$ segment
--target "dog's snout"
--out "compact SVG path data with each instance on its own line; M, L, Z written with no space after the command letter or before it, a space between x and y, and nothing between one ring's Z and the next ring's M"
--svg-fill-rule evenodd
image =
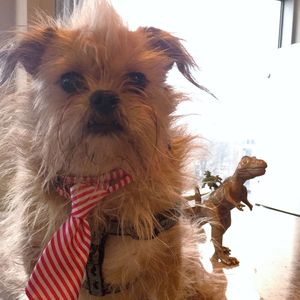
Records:
M117 106L118 102L119 102L119 98L117 94L111 91L99 90L93 93L90 97L90 104L92 109L98 113L105 114L109 114L113 112Z

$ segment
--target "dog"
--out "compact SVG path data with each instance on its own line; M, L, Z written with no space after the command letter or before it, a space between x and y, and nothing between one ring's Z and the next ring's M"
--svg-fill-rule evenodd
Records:
M178 104L186 98L182 93L178 92L166 82L168 71L175 65L188 81L200 88L205 89L192 77L191 70L196 64L179 39L168 32L152 27L141 27L134 31L130 31L110 4L103 0L95 1L89 0L78 6L67 20L53 20L43 16L26 32L20 33L6 42L1 49L1 98L0 105L1 143L0 147L2 203L5 207L5 216L1 223L1 264L6 266L0 279L7 292L13 294L17 299L61 299L109 299L144 300L221 299L216 291L214 278L205 271L200 261L197 230L183 214L184 199L181 195L187 177L184 172L186 161L194 139L176 124L174 113ZM59 252L55 261L41 267L40 262L45 262L51 242L69 218L72 207L70 198L75 199L73 187L88 188L91 181L95 181L93 191L102 191L101 198L79 223L90 228L89 247L84 263L85 267L81 275L71 258L72 250L66 255ZM67 262L73 266L72 275L67 272L53 280L52 269L61 268L61 257L65 255ZM65 281L69 275L79 281L79 287L73 291ZM21 89L16 83L19 70L25 71L27 78ZM54 287L53 281L65 283Z

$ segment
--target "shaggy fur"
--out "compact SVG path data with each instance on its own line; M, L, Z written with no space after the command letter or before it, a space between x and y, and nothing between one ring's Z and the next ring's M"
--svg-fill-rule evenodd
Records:
M70 202L57 194L53 183L57 175L96 176L116 168L123 168L134 177L134 182L103 200L88 218L94 233L105 227L107 218L116 218L122 227L133 226L141 240L135 240L127 236L109 236L106 245L103 271L105 282L125 288L123 292L105 296L100 299L132 300L151 299L165 300L198 299L222 299L214 292L212 279L201 266L198 252L196 231L189 221L181 217L178 224L153 239L149 239L155 225L154 215L175 207L181 209L183 202L181 195L185 178L183 171L192 138L174 126L174 114L177 104L185 98L166 83L167 73L175 63L184 77L201 88L192 78L190 69L195 63L176 37L156 28L140 28L130 32L110 5L104 1L84 1L84 7L76 9L70 19L63 22L50 20L39 22L28 31L5 43L0 55L2 68L1 77L0 127L1 191L5 195L2 201L5 205L6 217L1 224L1 263L7 265L7 270L1 277L2 284L8 291L11 287L16 296L22 299L25 284L41 252L70 211ZM97 90L113 91L118 97L118 104L111 120L95 112L90 105L90 95ZM62 74L72 71L82 75L85 88L75 93L68 93L62 89L60 82ZM108 123L113 121L120 125L123 130L107 134L90 132L88 128L91 123ZM19 67L27 72L29 78L21 89L15 83L15 76ZM129 76L133 72L144 73L146 80L143 87L135 84ZM95 299L83 287L79 299Z

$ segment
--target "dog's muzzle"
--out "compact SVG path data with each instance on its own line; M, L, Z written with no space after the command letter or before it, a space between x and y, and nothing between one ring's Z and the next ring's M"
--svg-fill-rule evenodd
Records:
M105 134L105 135L122 131L123 128L114 115L114 113L118 106L119 98L117 94L112 91L102 90L96 90L90 97L90 105L93 115L89 121L87 126L89 132L97 134Z

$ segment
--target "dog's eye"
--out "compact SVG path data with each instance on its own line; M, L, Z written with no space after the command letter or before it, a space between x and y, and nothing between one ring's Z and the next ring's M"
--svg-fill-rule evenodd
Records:
M80 74L74 71L70 71L72 72L68 72L62 75L59 82L61 87L66 93L71 94L82 92L86 90L87 90L87 85L85 80L83 76Z
M146 86L148 82L147 78L146 78L145 74L144 74L140 72L131 72L127 74L128 84L143 90Z

